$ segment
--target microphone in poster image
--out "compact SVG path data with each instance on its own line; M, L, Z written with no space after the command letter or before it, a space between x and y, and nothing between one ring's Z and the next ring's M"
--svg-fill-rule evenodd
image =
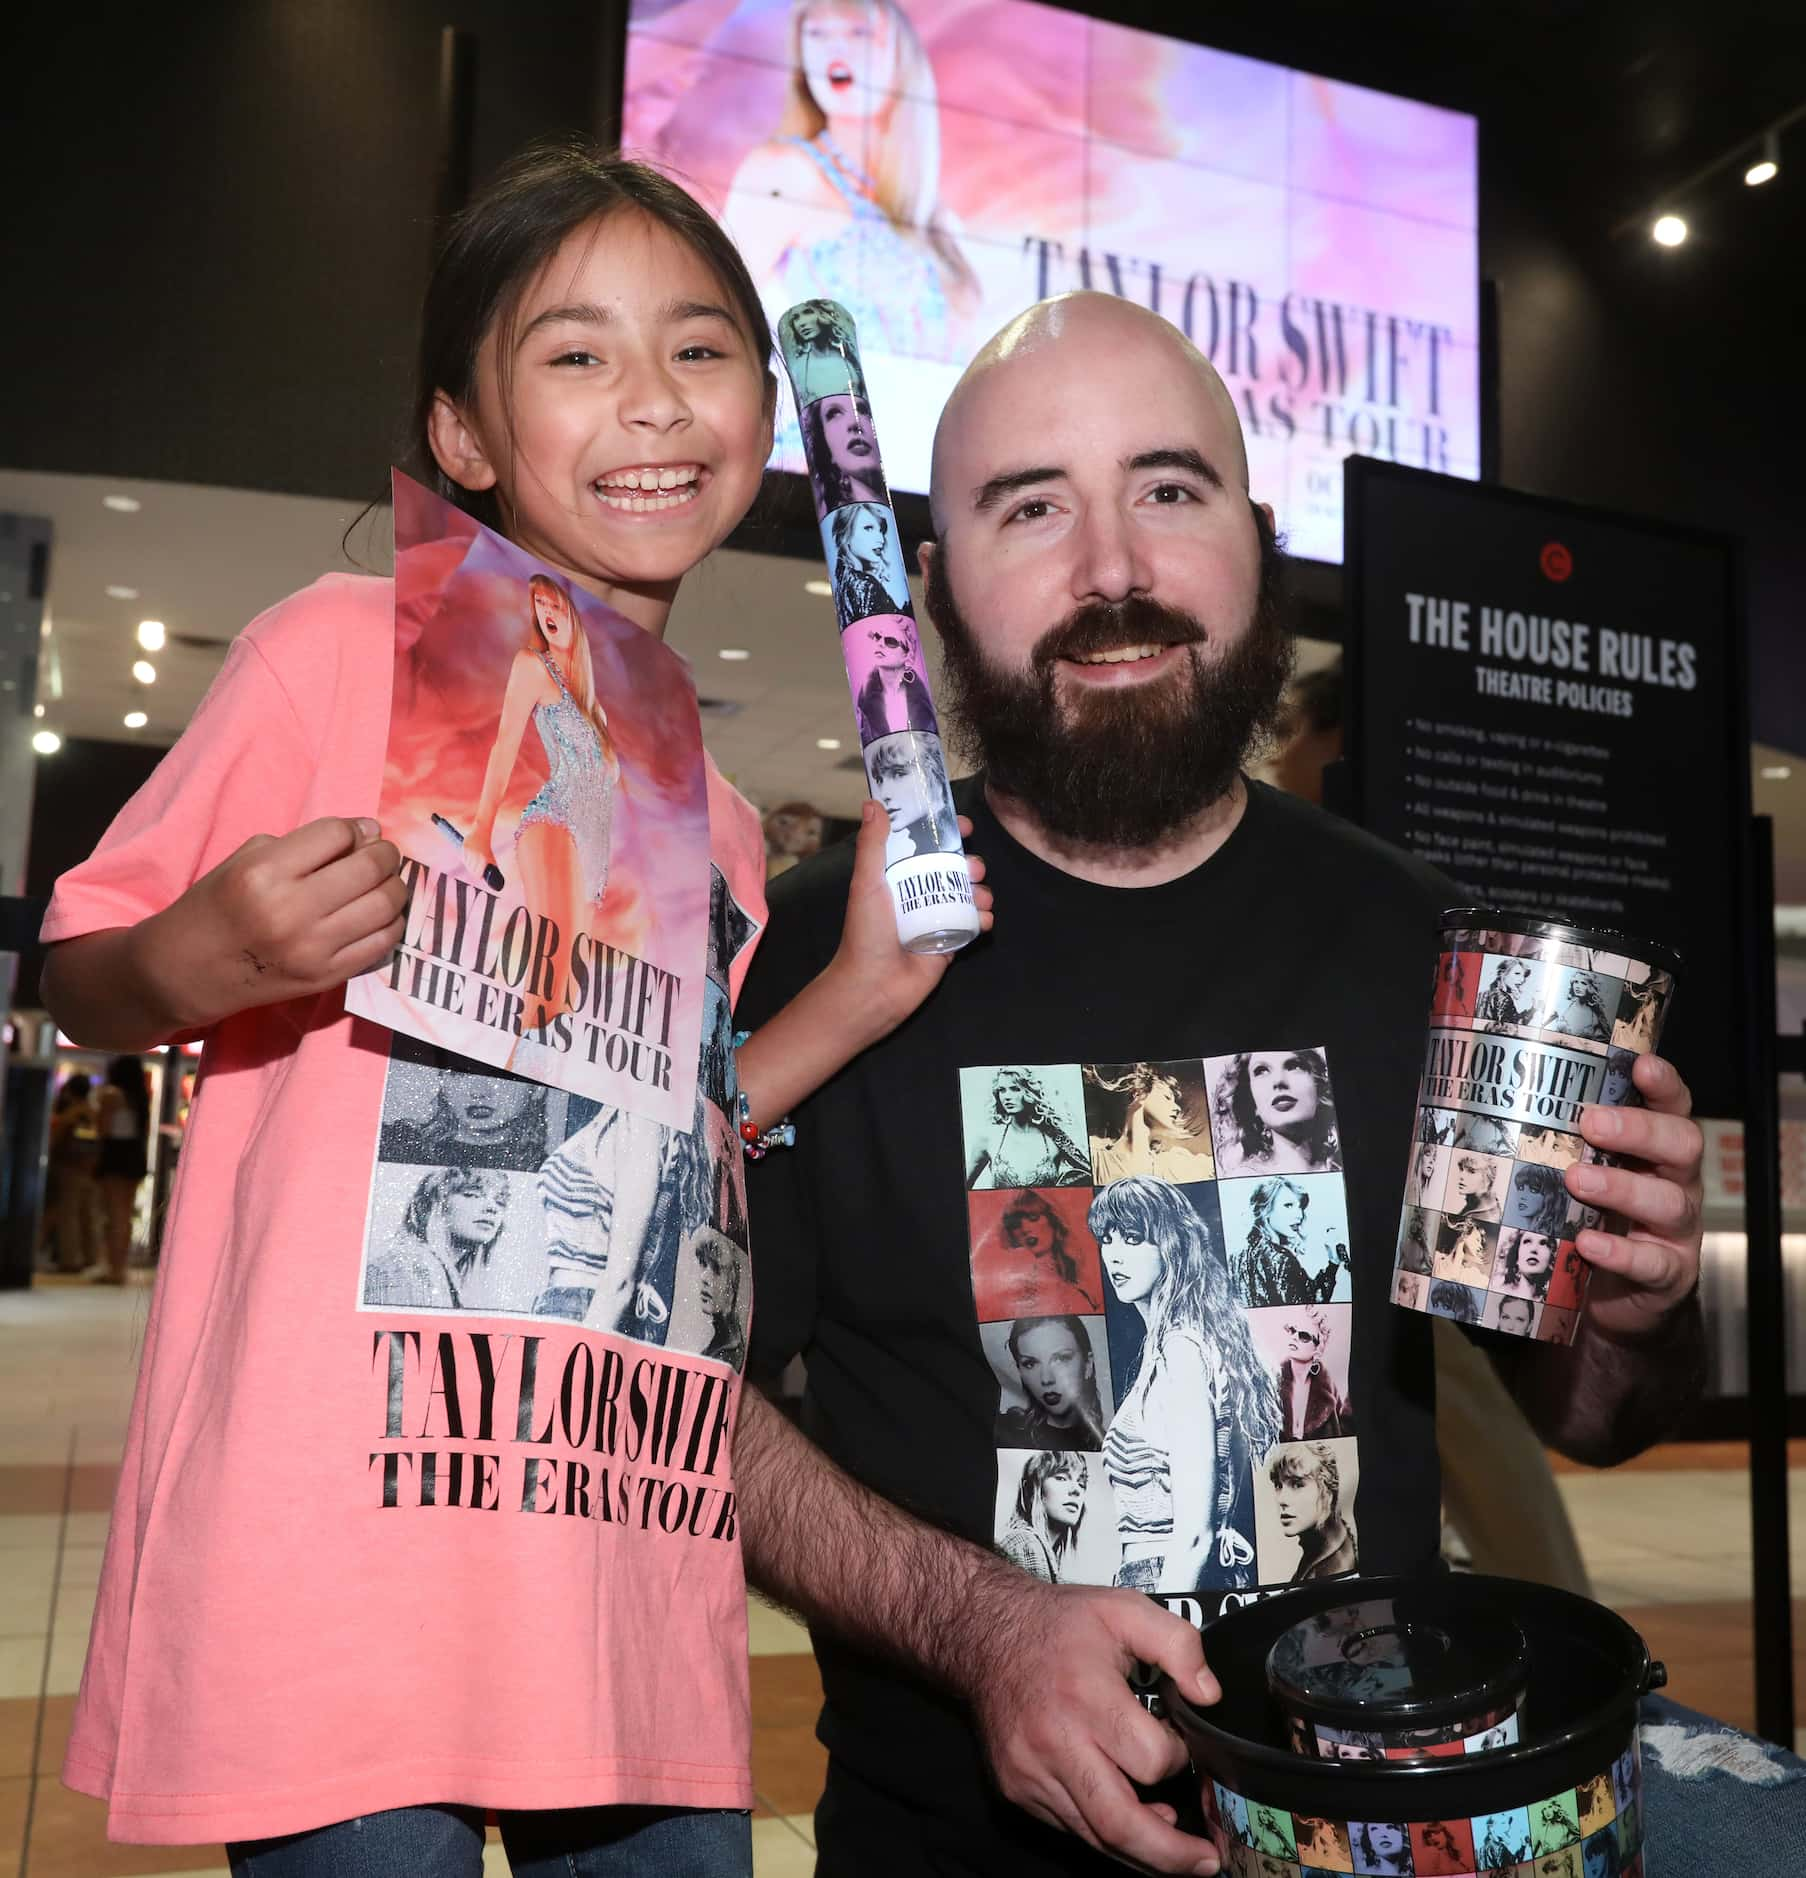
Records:
M465 861L465 833L444 816L435 812L431 817L432 823L457 851L460 861ZM491 891L500 893L507 883L503 872L493 860L488 860L481 869L481 878Z

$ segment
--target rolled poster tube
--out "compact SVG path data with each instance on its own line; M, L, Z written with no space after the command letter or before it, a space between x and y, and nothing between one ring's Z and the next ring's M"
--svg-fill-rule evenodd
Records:
M870 794L891 819L885 871L905 949L940 954L960 949L978 935L979 924L902 555L900 532L887 490L851 314L835 301L816 299L793 305L779 320L779 343L796 401Z

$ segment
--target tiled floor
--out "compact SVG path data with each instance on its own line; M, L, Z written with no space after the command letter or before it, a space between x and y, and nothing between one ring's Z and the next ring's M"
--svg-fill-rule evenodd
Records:
M0 1297L0 1878L137 1878L141 1874L216 1875L226 1870L216 1848L143 1848L108 1844L98 1803L66 1791L56 1777L80 1675L116 1469L149 1294L141 1282L123 1292L53 1281ZM1630 1467L1603 1474L1561 1466L1559 1476L1598 1595L1636 1624L1668 1667L1675 1697L1746 1728L1753 1724L1753 1674L1748 1602L1749 1514L1744 1450L1725 1445L1660 1449ZM790 1620L756 1604L751 1612L756 1868L759 1878L800 1878L813 1870L810 1813L819 1790L823 1758L811 1732L820 1691L806 1639ZM1806 1442L1792 1450L1794 1585L1806 1589ZM1806 1701L1806 1598L1795 1604L1796 1684ZM506 1871L499 1845L490 1846L488 1870Z

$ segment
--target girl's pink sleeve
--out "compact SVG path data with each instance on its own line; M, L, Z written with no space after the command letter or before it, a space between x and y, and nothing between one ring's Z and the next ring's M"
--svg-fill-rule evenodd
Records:
M298 824L312 777L314 754L292 700L258 644L243 636L233 642L222 668L180 739L115 819L91 856L58 880L41 932L50 943L106 928L130 926L170 906L190 885L257 833L282 835Z

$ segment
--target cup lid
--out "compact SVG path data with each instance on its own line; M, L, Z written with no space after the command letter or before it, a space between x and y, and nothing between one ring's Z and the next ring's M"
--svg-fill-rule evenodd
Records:
M1504 909L1469 906L1446 909L1440 917L1441 931L1446 934L1482 930L1546 939L1581 949L1617 954L1677 975L1682 967L1682 955L1671 946L1609 928L1578 925L1556 916Z
M1416 1727L1471 1718L1517 1703L1528 1677L1528 1649L1518 1624L1463 1597L1451 1586L1431 1584L1328 1608L1291 1626L1276 1639L1267 1656L1268 1686L1290 1714L1328 1726L1370 1730Z

